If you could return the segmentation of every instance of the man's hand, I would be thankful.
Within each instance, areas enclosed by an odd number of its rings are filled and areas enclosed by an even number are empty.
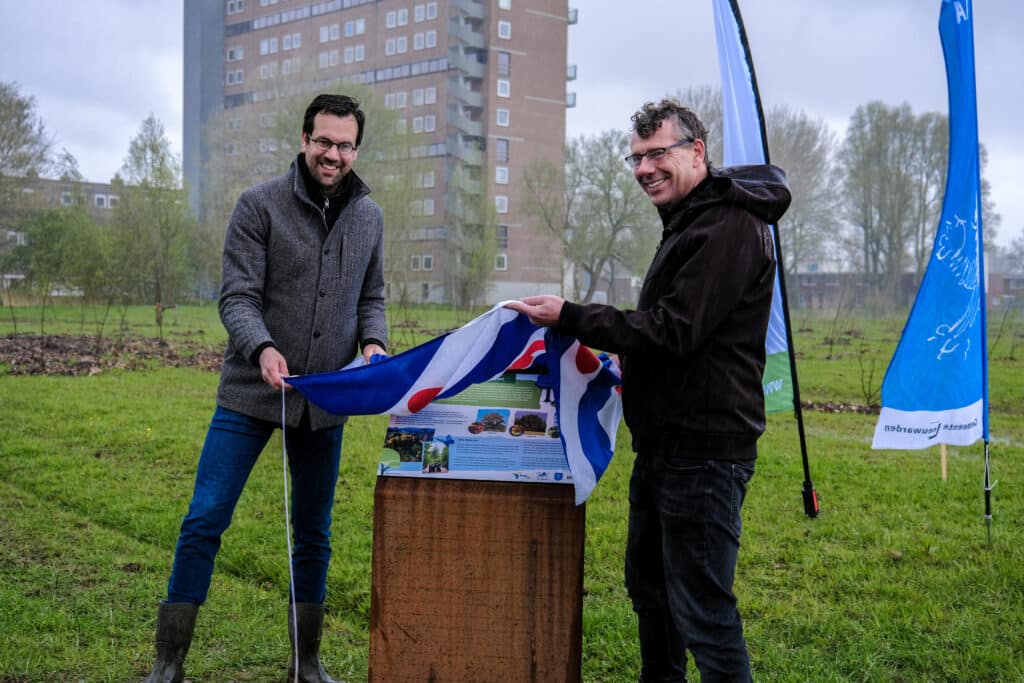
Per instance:
[[[371,343],[365,346],[362,350],[362,355],[365,363],[369,364],[372,356],[376,354],[383,355],[387,355],[385,350],[377,344]]]
[[[504,306],[528,316],[532,323],[539,326],[553,326],[557,324],[565,300],[559,296],[551,295],[526,296],[518,301],[511,301]]]
[[[282,377],[289,375],[286,361],[282,354],[273,346],[268,346],[260,352],[259,361],[263,381],[274,388],[275,390],[280,391],[282,384]],[[292,388],[286,385],[286,390]]]

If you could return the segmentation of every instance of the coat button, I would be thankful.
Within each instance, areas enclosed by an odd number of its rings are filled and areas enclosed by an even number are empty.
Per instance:
[[[315,339],[319,338],[321,334],[319,330],[313,332],[313,338]]]
[[[320,290],[319,292],[319,296],[321,297],[325,297],[326,296],[326,292],[324,290]]]

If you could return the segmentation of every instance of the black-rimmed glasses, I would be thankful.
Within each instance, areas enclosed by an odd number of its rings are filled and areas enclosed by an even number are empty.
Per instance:
[[[343,155],[348,155],[355,151],[357,148],[347,141],[336,143],[325,137],[320,137],[309,140],[316,145],[320,152],[325,153],[333,147],[337,148],[339,153]]]
[[[645,158],[655,163],[665,157],[669,150],[678,147],[685,145],[691,144],[696,140],[693,138],[686,139],[665,147],[654,148],[649,150],[642,154],[633,154],[629,155],[624,158],[627,164],[633,169],[637,169]]]

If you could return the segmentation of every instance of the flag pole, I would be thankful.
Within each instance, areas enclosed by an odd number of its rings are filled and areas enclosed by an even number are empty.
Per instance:
[[[811,477],[807,450],[793,343],[792,329],[785,278],[785,271],[780,237],[778,225],[772,225],[779,287],[786,333],[790,371],[793,389],[793,407],[797,423],[804,477],[802,495],[805,514],[811,518],[816,518],[819,512],[819,501]],[[770,163],[765,120],[753,61],[743,21],[737,0],[730,0],[729,4],[734,16],[746,62],[750,72],[751,85],[760,128],[764,159],[766,163]]]

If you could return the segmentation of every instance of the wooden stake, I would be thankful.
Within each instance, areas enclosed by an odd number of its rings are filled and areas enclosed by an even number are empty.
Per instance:
[[[947,451],[946,444],[942,443],[940,446],[940,454],[941,476],[942,480],[945,481],[947,480]]]

